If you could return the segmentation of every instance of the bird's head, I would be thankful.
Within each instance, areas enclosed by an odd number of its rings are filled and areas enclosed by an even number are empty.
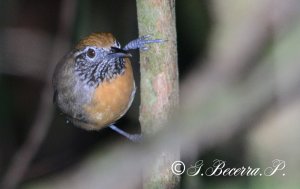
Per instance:
[[[125,62],[124,58],[131,57],[131,54],[126,51],[122,49],[120,44],[111,33],[94,33],[79,41],[79,43],[75,46],[75,50],[73,51],[75,63],[75,71],[79,76],[81,80],[86,82],[89,86],[96,86],[100,83],[112,79],[118,75],[123,73],[125,68]]]

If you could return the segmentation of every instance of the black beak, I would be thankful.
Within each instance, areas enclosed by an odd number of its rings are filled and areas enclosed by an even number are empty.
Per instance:
[[[107,56],[110,58],[121,58],[132,57],[132,56],[128,51],[115,47],[111,47],[111,54],[110,52]]]

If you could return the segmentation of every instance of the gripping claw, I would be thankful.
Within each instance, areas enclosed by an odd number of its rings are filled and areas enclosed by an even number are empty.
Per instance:
[[[124,131],[116,126],[112,124],[112,125],[109,126],[110,128],[121,135],[134,142],[141,142],[143,138],[141,134],[130,134]]]
[[[141,36],[140,38],[130,41],[123,49],[123,50],[140,49],[141,51],[145,51],[149,49],[149,47],[145,45],[147,44],[156,43],[161,43],[165,42],[165,40],[159,39],[151,39],[151,35],[144,35],[146,36]]]

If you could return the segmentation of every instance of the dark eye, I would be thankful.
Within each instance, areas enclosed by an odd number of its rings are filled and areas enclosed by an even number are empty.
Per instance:
[[[93,49],[88,49],[87,54],[88,57],[90,58],[94,58],[95,56],[95,50]]]

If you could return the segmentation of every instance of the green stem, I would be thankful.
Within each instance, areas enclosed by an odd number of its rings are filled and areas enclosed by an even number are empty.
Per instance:
[[[173,111],[177,108],[179,100],[178,72],[177,59],[176,27],[175,24],[175,0],[137,0],[138,23],[140,36],[151,34],[156,39],[162,39],[167,40],[165,43],[153,44],[147,52],[141,53],[140,60],[141,84],[140,88],[141,92],[140,121],[143,135],[149,137],[153,135],[163,128],[166,122],[171,116]],[[171,165],[174,161],[179,159],[179,150],[178,148],[174,150],[166,149],[157,153],[157,154],[153,159],[152,167],[147,167],[144,171],[144,188],[175,188],[179,182],[179,178],[171,172]]]

